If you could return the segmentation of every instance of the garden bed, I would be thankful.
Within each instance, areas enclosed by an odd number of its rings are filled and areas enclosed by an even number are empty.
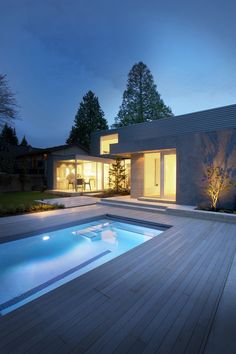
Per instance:
[[[102,191],[104,192],[94,194],[93,196],[99,198],[106,198],[122,196],[130,195],[130,191],[129,190],[119,191],[121,192],[116,192],[113,190],[108,190],[106,191]]]
[[[51,205],[38,203],[36,200],[40,200],[49,199],[55,198],[55,195],[50,194],[41,192],[31,191],[33,192],[4,192],[0,193],[0,217],[6,216],[15,215],[26,213],[30,213],[43,211],[59,209],[64,208],[64,204],[57,204]]]

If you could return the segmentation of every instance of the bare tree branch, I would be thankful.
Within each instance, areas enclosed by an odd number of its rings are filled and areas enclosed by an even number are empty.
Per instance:
[[[10,89],[5,75],[0,74],[0,125],[2,125],[7,122],[9,122],[17,118],[17,107],[18,107],[15,99],[15,95]]]

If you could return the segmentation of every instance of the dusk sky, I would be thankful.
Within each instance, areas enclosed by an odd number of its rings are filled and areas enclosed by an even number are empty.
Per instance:
[[[0,72],[7,75],[10,87],[15,92],[20,109],[20,119],[16,124],[17,133],[21,138],[24,133],[30,145],[41,147],[64,144],[73,123],[74,117],[83,95],[90,89],[97,95],[108,122],[112,124],[118,111],[126,84],[128,73],[134,63],[142,61],[150,68],[160,93],[166,104],[171,107],[175,115],[236,103],[236,0],[219,1],[215,0],[184,1],[156,0],[82,0],[27,0],[0,0]]]

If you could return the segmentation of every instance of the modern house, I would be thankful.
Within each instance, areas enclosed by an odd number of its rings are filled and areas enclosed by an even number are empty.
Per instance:
[[[236,105],[223,107],[142,123],[107,131],[100,131],[93,134],[91,146],[91,155],[105,158],[118,156],[131,161],[131,197],[137,198],[144,197],[153,197],[157,200],[177,202],[177,204],[194,205],[204,200],[204,192],[203,180],[207,166],[212,163],[216,166],[232,169],[232,178],[236,183]],[[220,201],[226,206],[236,206],[236,189],[232,186],[222,197]]]
[[[203,180],[207,166],[212,163],[216,166],[232,169],[232,179],[236,181],[236,105],[229,106],[182,115],[105,131],[99,131],[92,134],[90,153],[78,145],[71,146],[65,145],[45,149],[27,156],[32,158],[36,154],[41,154],[42,158],[46,162],[45,173],[47,177],[47,189],[66,192],[85,191],[101,191],[109,188],[109,167],[116,157],[122,158],[128,174],[128,181],[131,191],[131,198],[154,198],[161,201],[187,205],[195,205],[204,200],[204,189]],[[231,207],[236,205],[236,189],[232,186],[222,197],[220,202],[227,206]]]

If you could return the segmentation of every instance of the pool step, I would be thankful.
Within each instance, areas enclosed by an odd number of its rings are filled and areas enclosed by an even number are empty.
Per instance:
[[[90,233],[81,234],[82,238],[83,236],[84,238],[89,240],[92,241],[100,240],[101,238],[101,233],[89,232]]]
[[[91,240],[91,241],[100,239],[101,237],[101,232],[98,232],[103,230],[97,230],[97,232],[93,231],[89,231],[81,230],[79,231],[73,231],[74,236],[79,237],[83,237],[83,238]]]
[[[127,201],[109,200],[105,198],[104,198],[97,204],[99,204],[111,207],[119,207],[136,210],[140,210],[152,212],[165,213],[165,212],[167,208],[163,206],[153,205],[152,205],[145,203],[141,203]]]

